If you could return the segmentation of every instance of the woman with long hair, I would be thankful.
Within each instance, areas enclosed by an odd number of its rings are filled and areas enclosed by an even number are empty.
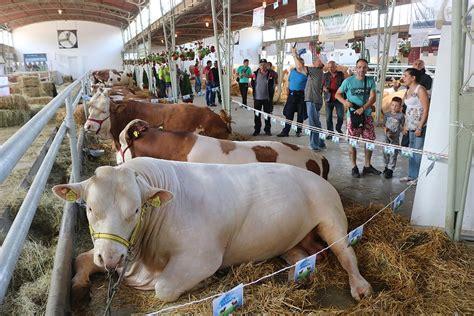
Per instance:
[[[429,98],[426,89],[419,84],[422,74],[422,72],[414,68],[409,68],[404,71],[402,78],[407,88],[404,98],[404,102],[406,106],[405,130],[404,132],[409,134],[409,147],[422,150],[424,145],[426,130],[426,125],[429,113]],[[400,179],[402,181],[412,181],[418,178],[422,155],[418,154],[413,154],[409,161],[409,165],[408,176]]]

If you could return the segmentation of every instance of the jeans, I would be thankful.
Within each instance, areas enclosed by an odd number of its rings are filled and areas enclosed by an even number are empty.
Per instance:
[[[335,100],[336,101],[330,101],[326,102],[326,117],[327,129],[332,131],[334,130],[333,123],[333,116],[332,118],[333,109],[336,108],[337,117],[336,130],[338,132],[342,134],[342,126],[343,122],[344,112],[343,106],[339,101]]]
[[[423,155],[415,153],[412,155],[414,156],[409,159],[409,166],[408,177],[415,179],[418,177],[421,162],[422,156]],[[426,131],[426,127],[422,128],[422,133],[420,137],[415,136],[415,131],[409,131],[409,147],[411,148],[418,149],[422,150],[424,145],[425,135]]]
[[[239,83],[239,87],[242,98],[242,103],[246,105],[247,105],[247,101],[248,87],[248,83]]]
[[[207,106],[209,106],[214,105],[215,101],[215,92],[212,91],[213,86],[214,88],[214,83],[211,81],[206,81],[206,100]]]
[[[288,96],[283,113],[288,121],[293,121],[294,116],[294,112],[297,112],[297,122],[302,124],[305,118],[305,112],[304,112],[306,105],[304,101],[304,91],[290,91],[290,94]],[[284,129],[283,127],[282,133],[288,135],[290,131],[291,124],[286,123]],[[297,126],[297,133],[301,133],[301,127]]]
[[[195,93],[198,94],[201,92],[201,80],[199,76],[198,76],[196,77],[195,78]]]
[[[385,166],[385,168],[389,169],[393,171],[395,169],[397,161],[397,157],[399,153],[399,149],[395,149],[394,154],[388,154],[384,152],[383,155],[384,162]],[[399,140],[400,142],[399,135],[393,138],[393,139],[385,135],[385,142],[389,144],[399,145]]]
[[[269,100],[254,100],[254,108],[261,111],[263,107],[263,111],[270,114],[272,112]],[[254,115],[254,128],[255,132],[260,133],[262,123],[261,122],[261,114],[257,114],[259,115]],[[267,134],[271,132],[271,124],[270,117],[268,117],[265,121],[265,125],[264,130]]]
[[[320,116],[319,112],[323,105],[306,101],[307,111],[307,113],[309,121],[310,126],[320,128],[322,127],[320,120]],[[310,145],[311,149],[315,150],[326,147],[325,146],[325,142],[319,138],[319,132],[311,131],[310,138]]]

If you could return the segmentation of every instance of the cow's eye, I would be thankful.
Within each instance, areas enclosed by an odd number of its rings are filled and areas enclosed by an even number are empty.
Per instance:
[[[90,206],[88,209],[88,212],[92,213],[92,208]]]
[[[137,207],[136,212],[137,215],[139,213],[139,209]]]

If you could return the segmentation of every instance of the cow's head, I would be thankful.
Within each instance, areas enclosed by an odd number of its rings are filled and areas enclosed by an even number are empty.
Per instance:
[[[94,176],[80,183],[64,184],[53,186],[53,192],[59,197],[68,201],[73,202],[80,198],[84,199],[87,205],[87,215],[94,243],[94,263],[109,270],[122,266],[129,250],[133,250],[135,242],[141,238],[149,213],[155,211],[165,205],[173,198],[173,194],[166,190],[149,186],[145,180],[133,170],[125,167],[116,167],[104,166],[97,169]],[[144,207],[145,203],[151,206]]]
[[[97,92],[93,96],[90,100],[88,105],[89,107],[89,115],[87,120],[84,126],[85,131],[91,134],[95,134],[102,138],[107,139],[112,138],[110,130],[111,126],[110,117],[110,98],[108,94],[110,89],[99,88]]]

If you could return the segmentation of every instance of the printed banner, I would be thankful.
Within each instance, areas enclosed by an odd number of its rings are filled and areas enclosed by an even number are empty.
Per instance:
[[[316,13],[316,1],[314,0],[297,0],[297,18],[300,18],[307,15]]]
[[[243,284],[240,284],[231,290],[227,292],[221,296],[213,300],[213,316],[229,315],[235,311],[235,310],[243,305]]]
[[[293,278],[294,281],[297,282],[301,280],[307,279],[311,273],[315,271],[316,261],[316,254],[313,255],[305,258],[299,261],[295,264],[295,268]]]
[[[429,46],[428,32],[420,32],[412,35],[411,36],[410,41],[411,47],[425,47]]]
[[[255,27],[260,27],[264,25],[265,9],[264,7],[260,7],[253,10],[253,21],[252,26]]]
[[[354,28],[353,24],[354,19],[355,5],[351,5],[336,9],[327,10],[319,12],[320,27],[319,34],[319,40],[323,42],[330,41],[335,41],[354,38]]]
[[[377,37],[376,35],[374,36],[370,36],[365,38],[365,47],[369,50],[370,56],[377,56]],[[397,42],[399,34],[397,33],[396,33],[391,36],[390,41],[390,45],[389,56],[397,56],[398,54],[398,44]],[[384,50],[384,39],[381,35],[380,42],[380,53],[385,53]]]

